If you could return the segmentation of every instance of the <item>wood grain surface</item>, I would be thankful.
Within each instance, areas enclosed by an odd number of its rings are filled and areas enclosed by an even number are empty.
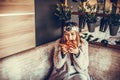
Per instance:
[[[18,52],[35,47],[35,29],[34,8],[33,10],[34,4],[33,6],[34,2],[33,0],[16,0],[18,1],[14,0],[0,0],[0,58],[11,55],[12,54],[18,53]]]
[[[34,10],[34,0],[0,0],[0,14],[3,13],[18,13],[23,12],[21,13],[26,12],[33,12]]]

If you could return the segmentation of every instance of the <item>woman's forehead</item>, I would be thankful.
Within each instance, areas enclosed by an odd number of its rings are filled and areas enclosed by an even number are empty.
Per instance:
[[[77,31],[71,30],[69,31],[63,31],[66,33],[72,33]]]
[[[75,31],[73,30],[69,30],[71,31],[64,31],[64,33],[75,33]]]

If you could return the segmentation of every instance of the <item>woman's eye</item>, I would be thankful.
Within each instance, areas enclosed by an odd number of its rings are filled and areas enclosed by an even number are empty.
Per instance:
[[[73,33],[70,35],[75,35]]]
[[[68,36],[68,34],[64,34],[67,36]]]
[[[67,35],[69,34],[64,34]]]

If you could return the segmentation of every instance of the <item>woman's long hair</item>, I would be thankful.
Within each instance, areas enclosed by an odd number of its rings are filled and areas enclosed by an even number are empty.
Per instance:
[[[83,43],[83,41],[82,41],[78,32],[76,32],[76,37],[75,42],[76,40],[76,45],[74,46],[80,47]],[[63,47],[64,47],[64,44],[66,44],[67,40],[68,41],[65,36],[63,36],[60,41],[60,46]],[[59,51],[55,53],[54,56],[54,60],[57,60],[59,62],[58,56],[59,52]],[[62,43],[63,45],[61,45]],[[64,52],[63,50],[62,52]],[[62,49],[61,48],[61,50],[62,50]]]
[[[77,47],[82,45],[83,41],[82,41],[78,32],[76,32],[76,37],[75,42],[76,40],[76,45]],[[63,36],[60,41],[60,44],[65,44],[68,40],[67,41],[66,37]]]

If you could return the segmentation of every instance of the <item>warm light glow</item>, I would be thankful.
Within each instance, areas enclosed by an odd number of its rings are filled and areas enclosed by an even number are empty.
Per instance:
[[[67,5],[67,0],[65,0],[64,4],[65,4],[66,7]]]
[[[12,16],[25,15],[33,15],[35,13],[33,12],[29,13],[6,13],[0,14],[0,16]]]

